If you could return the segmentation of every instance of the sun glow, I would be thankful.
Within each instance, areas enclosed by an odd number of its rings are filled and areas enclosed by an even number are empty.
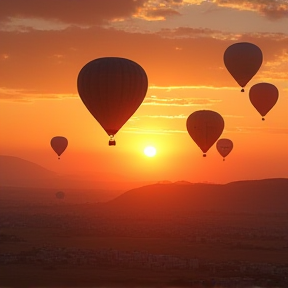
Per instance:
[[[144,150],[144,154],[148,157],[154,157],[156,154],[156,148],[152,146],[147,146]]]

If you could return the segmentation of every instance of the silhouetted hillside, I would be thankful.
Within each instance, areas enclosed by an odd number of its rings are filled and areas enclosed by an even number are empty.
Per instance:
[[[118,211],[122,211],[139,213],[143,212],[160,213],[168,213],[172,212],[183,213],[188,213],[194,211],[258,212],[288,212],[288,179],[269,179],[232,182],[227,184],[206,184],[200,183],[192,184],[186,181],[184,186],[183,182],[168,184],[155,184],[131,190],[108,202],[105,207]]]
[[[107,201],[114,198],[124,192],[120,190],[106,190],[94,188],[89,188],[99,184],[83,180],[67,175],[60,175],[41,166],[32,162],[13,156],[8,156],[0,155],[0,187],[1,191],[0,200],[1,205],[6,205],[6,206],[36,203],[45,205],[57,200],[54,193],[64,188],[66,194],[65,203],[82,203]]]
[[[48,188],[16,187],[10,186],[3,187],[3,185],[0,189],[0,207],[10,207],[14,206],[18,207],[25,206],[37,206],[35,205],[46,206],[55,205],[56,203],[60,203],[64,205],[82,204],[104,202],[111,200],[123,193],[123,191],[119,190],[111,190],[89,189],[64,189],[65,194],[65,198],[60,200],[56,196],[56,192],[63,191],[53,188]]]
[[[58,177],[57,173],[49,170],[39,165],[34,163],[17,157],[12,156],[8,156],[0,155],[0,184],[4,186],[36,186],[41,183],[41,184]]]
[[[106,173],[104,178],[103,173],[95,173],[91,172],[90,174],[84,173],[83,174],[71,175],[58,174],[32,162],[17,157],[11,156],[0,155],[0,186],[7,187],[37,188],[74,189],[86,189],[117,190],[126,191],[130,189],[152,183],[147,181],[130,181],[118,175],[111,173],[111,175]],[[102,180],[107,179],[109,180]]]

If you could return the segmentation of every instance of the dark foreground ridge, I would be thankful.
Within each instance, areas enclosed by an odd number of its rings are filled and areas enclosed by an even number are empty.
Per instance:
[[[154,184],[131,190],[108,202],[105,206],[116,211],[143,212],[175,212],[184,214],[194,211],[229,212],[251,212],[256,213],[260,212],[264,213],[277,212],[288,212],[288,178],[274,178],[272,179],[237,181],[226,184],[210,184],[198,183],[194,184],[187,182],[180,182],[164,184]]]

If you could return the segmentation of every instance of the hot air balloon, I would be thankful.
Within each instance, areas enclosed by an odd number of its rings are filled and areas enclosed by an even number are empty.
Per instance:
[[[68,145],[68,141],[65,137],[61,136],[56,136],[52,138],[50,143],[53,150],[57,153],[58,157],[59,160],[61,155],[64,152]]]
[[[114,57],[106,57],[93,60],[86,64],[79,73],[77,81],[78,93],[83,102],[86,107],[103,128],[110,137],[109,145],[115,145],[114,136],[135,112],[144,100],[148,86],[148,78],[143,68],[138,64],[129,59]]]
[[[199,146],[203,153],[203,157],[206,157],[206,153],[214,143],[215,143],[222,133],[224,128],[224,121],[221,115],[216,112],[208,110],[201,110],[193,113],[189,116],[186,122],[187,131],[196,144]]]
[[[262,52],[260,48],[254,44],[246,42],[242,42],[233,44],[226,49],[224,53],[224,63],[227,69],[236,81],[242,88],[241,92],[244,92],[244,88],[246,85],[258,71],[262,64],[263,58]]]
[[[232,151],[233,147],[233,143],[230,139],[222,138],[218,140],[216,144],[216,147],[218,151],[223,158],[223,161],[225,161],[225,157]]]
[[[259,83],[252,86],[249,91],[249,95],[250,101],[252,104],[260,114],[262,117],[263,122],[265,120],[264,116],[271,110],[276,103],[278,99],[278,95],[279,95],[277,87],[276,88],[273,84],[265,83]]]
[[[56,194],[56,198],[60,199],[64,199],[65,195],[65,193],[61,191],[57,191],[59,192],[56,192],[55,196]]]

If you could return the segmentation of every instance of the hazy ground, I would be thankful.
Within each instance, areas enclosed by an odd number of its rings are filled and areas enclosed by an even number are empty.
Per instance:
[[[180,286],[199,287],[261,287],[288,287],[288,213],[240,213],[208,211],[181,212],[179,209],[174,211],[152,210],[138,213],[133,210],[110,210],[108,204],[102,203],[120,195],[124,191],[90,191],[86,190],[81,193],[77,190],[66,191],[64,200],[57,199],[53,189],[19,189],[2,187],[0,195],[0,287],[107,287],[176,287]],[[117,260],[110,256],[99,256],[103,251],[111,254],[113,250],[131,255],[136,252],[147,254],[150,258],[168,254],[181,260],[196,259],[199,266],[187,269],[169,268],[160,265],[139,266],[138,260],[125,262]]]

